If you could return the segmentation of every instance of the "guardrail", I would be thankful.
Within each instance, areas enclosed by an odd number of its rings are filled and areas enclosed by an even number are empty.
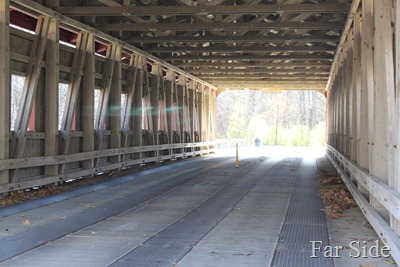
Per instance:
[[[357,187],[355,183],[360,184],[386,209],[391,213],[389,214],[398,220],[400,220],[400,193],[388,185],[359,167],[356,163],[341,153],[333,147],[327,144],[327,155],[330,160],[353,196],[358,205],[371,225],[378,234],[381,239],[391,250],[392,257],[398,262],[400,262],[400,238],[385,220],[369,202]],[[350,175],[355,178],[355,182],[352,181]]]
[[[42,176],[33,178],[32,180],[22,181],[0,185],[0,193],[10,192],[14,190],[25,189],[55,183],[66,181],[70,179],[102,173],[107,171],[130,167],[134,165],[138,165],[153,162],[158,162],[168,160],[174,160],[182,158],[192,157],[215,152],[215,142],[211,141],[210,142],[184,143],[160,145],[155,145],[132,147],[102,150],[64,155],[23,158],[3,160],[0,161],[0,171],[5,170],[21,169],[25,168],[51,166],[94,159],[101,157],[120,156],[136,153],[149,152],[153,152],[158,156],[145,157],[141,157],[137,159],[128,159],[124,161],[116,163],[109,163],[95,167],[86,169],[82,168],[73,170],[62,174],[51,176]],[[166,155],[161,155],[163,151],[169,149],[180,149],[183,151],[186,149],[191,149],[195,151],[184,152]]]

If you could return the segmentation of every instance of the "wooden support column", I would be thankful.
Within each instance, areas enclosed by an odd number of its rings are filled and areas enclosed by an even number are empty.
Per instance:
[[[204,88],[202,84],[199,84],[195,87],[198,87],[197,96],[197,105],[198,121],[199,129],[198,127],[199,138],[199,142],[201,142],[203,141],[204,133],[203,135],[204,129],[204,122],[203,124],[204,116],[204,105],[203,107],[204,101]]]
[[[121,46],[116,46],[115,56],[114,61],[114,68],[112,80],[111,84],[110,97],[110,101],[108,110],[108,120],[110,124],[111,133],[110,142],[110,148],[121,148]],[[118,154],[118,156],[114,156],[110,158],[111,163],[116,163],[120,162],[121,158]]]
[[[188,100],[186,93],[187,91],[186,77],[182,75],[180,75],[178,79],[177,90],[178,97],[179,117],[180,125],[179,123],[180,141],[182,143],[186,142],[185,141],[185,122],[188,118],[189,117],[185,118],[185,112],[187,108]]]
[[[179,113],[183,110],[179,104],[183,104],[183,94],[182,90],[178,90],[178,86],[176,83],[176,77],[175,72],[171,70],[167,70],[166,81],[166,88],[165,95],[166,99],[167,121],[167,126],[169,139],[169,143],[172,144],[180,141],[181,136],[180,118]]]
[[[168,68],[166,75],[165,97],[166,112],[167,118],[167,125],[169,141],[170,144],[174,143],[173,141],[173,137],[174,135],[172,129],[177,130],[173,124],[174,123],[176,122],[176,118],[174,118],[175,112],[176,97],[175,92],[176,94],[175,83],[175,72],[169,69]]]
[[[397,152],[397,143],[399,124],[399,114],[396,105],[395,82],[394,72],[393,35],[393,30],[391,16],[393,1],[391,0],[378,1],[374,4],[375,14],[375,45],[374,54],[376,77],[376,91],[382,96],[380,113],[384,113],[378,118],[382,118],[386,122],[385,131],[379,132],[380,140],[382,140],[381,146],[386,150],[386,173],[387,177],[378,177],[387,182],[392,187],[396,187],[396,180],[400,178],[397,175]],[[391,227],[400,231],[400,222],[393,216],[391,216],[390,223]],[[383,137],[386,136],[386,141]]]
[[[217,116],[216,112],[217,106],[217,91],[211,89],[211,105],[210,103],[211,111],[211,124],[210,122],[211,130],[211,141],[216,141],[216,120]]]
[[[82,142],[82,148],[83,152],[87,152],[94,151],[95,147],[94,136],[94,118],[95,86],[95,39],[93,34],[89,34],[87,44],[85,59],[83,72],[81,94],[82,104],[82,108],[81,127],[83,135]],[[93,168],[94,164],[93,159],[89,159],[82,162],[84,168],[86,169]]]
[[[351,97],[352,99],[351,103],[352,107],[351,109],[352,119],[351,117],[352,125],[352,138],[351,153],[350,158],[354,161],[358,163],[359,161],[359,154],[358,154],[360,143],[360,131],[359,131],[361,123],[361,119],[359,106],[361,106],[361,49],[361,14],[359,10],[355,15],[353,29],[354,33],[353,54],[353,85]]]
[[[28,126],[34,103],[38,84],[40,79],[41,67],[46,47],[50,24],[50,17],[39,17],[37,23],[35,37],[31,49],[31,55],[29,59],[26,76],[23,89],[23,93],[14,128],[15,133],[13,139],[13,158],[20,158],[23,154],[27,137]],[[11,171],[11,181],[14,182],[17,180],[17,176],[18,170]]]
[[[129,147],[128,141],[129,139],[129,130],[134,128],[132,119],[134,115],[132,115],[133,105],[134,99],[136,95],[135,93],[135,89],[138,77],[138,67],[140,56],[135,54],[131,54],[129,69],[127,73],[126,82],[127,80],[126,89],[126,101],[122,109],[121,127],[122,129],[122,147]],[[124,155],[121,160],[124,161],[125,157]]]
[[[198,111],[197,107],[198,103],[197,99],[198,97],[197,92],[196,85],[194,81],[190,81],[188,85],[189,99],[189,107],[190,135],[190,141],[192,142],[196,142],[195,133],[198,132],[199,127],[198,122],[199,122],[198,117]]]
[[[372,96],[369,96],[370,87],[373,87],[373,61],[372,54],[373,36],[372,1],[368,0],[363,3],[360,18],[356,17],[355,20],[356,25],[360,25],[361,29],[361,88],[359,97],[357,101],[358,105],[358,131],[359,144],[358,145],[358,165],[367,171],[369,171],[369,108],[369,100]],[[362,185],[358,185],[360,190],[366,193],[365,188],[363,191]]]
[[[83,32],[79,32],[78,37],[75,53],[74,55],[72,69],[69,78],[68,93],[66,101],[62,120],[61,125],[60,133],[62,137],[61,141],[61,145],[60,154],[64,155],[68,153],[71,136],[72,125],[74,120],[75,108],[76,110],[78,96],[80,91],[82,75],[83,68],[85,61],[86,52],[88,43],[89,33]],[[59,172],[60,174],[64,172],[65,164],[62,164],[59,168]]]
[[[96,114],[96,118],[95,129],[97,133],[95,149],[100,150],[102,149],[103,139],[104,133],[106,129],[106,125],[107,114],[109,110],[109,101],[113,83],[114,75],[114,67],[118,64],[115,64],[116,59],[120,58],[121,50],[119,46],[115,44],[109,44],[107,51],[106,60],[103,77],[103,83],[104,87],[102,88],[101,93],[99,104],[98,113]],[[98,166],[99,159],[95,159],[94,165]],[[119,77],[119,75],[115,77]]]
[[[142,125],[143,121],[142,112],[143,108],[142,104],[143,92],[143,85],[145,72],[147,73],[146,64],[146,59],[138,54],[137,59],[135,67],[137,68],[137,78],[134,86],[133,95],[134,93],[133,102],[133,108],[132,106],[133,112],[132,120],[133,136],[133,146],[143,146],[142,139]],[[142,157],[142,153],[133,154],[133,158],[137,159]],[[145,78],[147,79],[147,74]]]
[[[9,150],[10,128],[10,104],[11,100],[10,85],[10,39],[9,18],[10,20],[9,11],[9,0],[0,1],[0,71],[0,161],[9,158]],[[9,183],[9,173],[6,169],[5,171],[0,171],[0,185]]]
[[[158,64],[153,64],[152,69],[152,76],[150,94],[151,118],[152,116],[152,129],[155,142],[154,144],[157,145],[159,144],[159,127],[160,123],[159,119],[161,119],[159,115],[160,115],[160,95],[162,90],[161,88],[162,84],[162,80],[159,78],[162,78],[162,66]]]
[[[348,35],[347,45],[346,64],[346,97],[345,95],[346,101],[346,134],[347,138],[346,147],[346,155],[350,158],[352,151],[353,136],[352,125],[354,124],[352,118],[352,103],[353,81],[353,33],[351,30]]]
[[[338,119],[339,123],[339,139],[340,137],[339,146],[340,150],[343,154],[345,151],[345,99],[344,97],[345,95],[343,83],[344,79],[344,69],[343,67],[344,63],[342,60],[339,71],[339,115]]]
[[[398,96],[400,92],[400,5],[399,1],[395,1],[394,11],[395,15],[395,24],[394,35],[395,39],[394,43],[395,47],[394,51],[395,53],[395,83],[395,90],[397,98],[396,101],[396,110],[399,121],[400,117],[400,100]],[[400,166],[399,168],[400,160],[400,150],[398,147],[400,144],[400,126],[398,123],[397,128],[397,155],[395,179],[391,183],[396,191],[400,192]],[[392,226],[399,237],[400,235],[400,226],[398,223]]]
[[[57,140],[58,130],[58,101],[59,79],[59,25],[58,21],[52,18],[50,22],[50,26],[49,31],[46,49],[46,69],[45,74],[46,80],[45,84],[46,88],[45,93],[45,156],[54,156],[58,154]],[[58,166],[56,165],[45,166],[45,175],[49,176],[58,175]]]
[[[210,139],[210,132],[211,128],[210,125],[211,121],[210,114],[210,101],[211,93],[209,88],[208,87],[206,91],[204,86],[204,110],[205,108],[204,115],[205,113],[204,120],[204,135],[203,140],[205,141],[209,141]]]
[[[391,0],[373,1],[374,36],[373,42],[374,46],[373,53],[374,83],[374,87],[370,88],[369,95],[372,99],[369,99],[369,118],[370,162],[370,167],[369,172],[376,177],[386,183],[388,183],[388,170],[387,149],[386,145],[387,141],[385,137],[387,136],[388,121],[386,116],[387,110],[387,104],[385,83],[386,57],[382,57],[382,52],[385,51],[385,40],[381,39],[385,37],[380,26],[382,22],[383,8],[384,2],[391,1]],[[378,201],[370,194],[370,202],[383,218],[389,221],[389,214]],[[388,31],[388,29],[384,29],[384,31]],[[390,18],[390,11],[389,13],[389,20]]]

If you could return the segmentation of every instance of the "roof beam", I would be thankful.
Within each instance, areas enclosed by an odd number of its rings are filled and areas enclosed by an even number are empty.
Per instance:
[[[69,16],[141,16],[162,15],[166,16],[189,15],[229,15],[257,14],[286,13],[301,13],[305,12],[314,13],[327,13],[348,12],[350,6],[346,4],[273,4],[271,5],[244,5],[206,6],[122,6],[106,7],[102,6],[94,7],[93,6],[87,7],[82,6],[68,7],[61,7],[57,10],[63,14]]]
[[[303,82],[286,82],[264,81],[217,81],[212,84],[220,89],[227,88],[232,88],[230,89],[239,88],[252,88],[256,87],[260,88],[281,89],[294,89],[317,90],[325,90],[326,83],[307,82],[301,81]]]
[[[286,35],[282,36],[277,36],[183,36],[149,37],[137,37],[124,41],[130,43],[162,43],[169,42],[167,43],[181,42],[206,43],[204,42],[221,43],[294,43],[315,43],[338,42],[340,37],[332,36],[306,36]]]
[[[221,47],[209,46],[207,47],[165,47],[145,48],[146,51],[150,53],[182,53],[180,52],[189,53],[202,53],[206,52],[219,53],[263,53],[282,52],[280,53],[291,52],[334,52],[336,49],[333,47],[329,48],[321,47],[313,47],[315,46],[307,47],[288,47],[286,46],[277,48],[275,47],[264,47],[258,48],[260,47],[255,48],[247,47],[239,48],[241,47]]]
[[[121,23],[99,24],[93,26],[97,29],[103,31],[138,31],[136,32],[145,31],[165,30],[182,31],[210,31],[243,30],[249,30],[253,31],[260,30],[300,30],[304,29],[313,30],[326,30],[343,29],[343,23],[331,22],[279,22],[265,23],[267,22],[259,23],[229,23],[219,22],[217,23],[133,23]]]
[[[333,56],[309,55],[295,55],[285,56],[277,55],[279,56],[265,55],[229,55],[217,56],[211,55],[207,56],[197,55],[189,55],[179,56],[173,55],[171,56],[160,57],[164,60],[169,61],[175,61],[175,62],[191,60],[198,61],[206,61],[221,60],[226,61],[230,60],[251,61],[263,61],[284,60],[307,61],[313,61],[318,60],[325,61],[329,61],[333,60]],[[214,63],[209,62],[210,65]]]
[[[251,80],[267,79],[276,80],[291,80],[289,81],[296,80],[320,81],[327,81],[329,76],[330,75],[320,76],[313,75],[307,74],[300,74],[302,75],[297,74],[293,75],[287,74],[281,75],[273,74],[267,75],[269,74],[255,74],[253,72],[250,78],[248,74],[232,74],[202,75],[198,75],[196,76],[200,78],[206,80],[214,79],[223,80],[240,79],[252,81]]]
[[[329,70],[307,69],[203,69],[197,70],[199,69],[195,69],[193,70],[185,70],[187,71],[194,75],[199,76],[203,74],[210,74],[231,73],[252,73],[250,74],[263,73],[265,74],[270,73],[280,74],[297,73],[295,74],[304,73],[311,73],[314,75],[329,75]]]
[[[247,62],[234,63],[222,62],[190,62],[178,63],[174,64],[174,65],[187,71],[189,71],[194,68],[205,67],[211,69],[219,67],[234,68],[244,67],[246,68],[271,67],[269,68],[300,67],[306,67],[304,68],[310,67],[312,68],[317,67],[322,68],[326,68],[330,69],[332,65],[328,62],[314,62],[306,63],[302,62],[302,63],[292,61],[287,63],[265,62],[259,61],[261,62],[251,62],[253,63]]]

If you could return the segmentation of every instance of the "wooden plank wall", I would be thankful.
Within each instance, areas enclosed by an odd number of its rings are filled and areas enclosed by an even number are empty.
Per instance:
[[[211,120],[211,109],[215,112],[216,96],[216,88],[148,54],[77,22],[58,16],[55,12],[30,1],[1,1],[0,12],[0,94],[0,193],[58,182],[74,178],[93,175],[106,171],[114,171],[135,165],[199,155],[213,152],[215,148],[215,134],[210,131],[215,128],[215,120]],[[9,7],[17,2],[38,16],[38,27],[35,34],[9,27]],[[25,76],[22,104],[16,123],[15,132],[10,130],[11,75]],[[59,42],[60,27],[79,33],[76,47],[68,46]],[[58,110],[60,82],[68,84],[68,92],[60,128]],[[208,105],[204,108],[198,109],[188,103],[188,89],[191,85],[196,92],[193,99],[202,99],[196,105]],[[146,114],[146,118],[142,116],[142,98],[150,93],[152,110]],[[148,130],[142,129],[143,119],[152,122],[150,134],[155,137],[153,143],[143,142]],[[95,53],[95,42],[100,42],[107,47],[107,56],[103,57]],[[95,112],[95,90],[100,90],[99,109]],[[191,124],[198,121],[203,118],[201,134],[193,131],[200,128]],[[203,139],[182,140],[185,134],[189,136],[202,135]],[[122,106],[121,99],[123,93],[127,98],[126,104]],[[32,123],[34,117],[34,129],[28,129],[28,124]],[[122,61],[126,55],[130,55],[131,61]],[[187,116],[184,127],[184,111]],[[193,117],[189,121],[189,112]],[[171,112],[175,107],[178,112]],[[205,127],[206,123],[213,126]]]
[[[390,246],[393,257],[400,263],[400,168],[398,144],[400,140],[399,130],[400,110],[399,100],[400,46],[400,15],[398,1],[392,0],[363,0],[357,5],[349,17],[350,27],[345,36],[343,46],[339,48],[339,57],[334,66],[332,78],[327,87],[328,95],[328,135],[327,139],[328,147],[328,156],[338,170],[364,213],[383,241]]]

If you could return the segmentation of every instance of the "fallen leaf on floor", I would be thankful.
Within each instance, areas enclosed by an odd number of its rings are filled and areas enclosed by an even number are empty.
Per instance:
[[[24,225],[30,225],[30,221],[27,219],[26,218],[23,222]]]

